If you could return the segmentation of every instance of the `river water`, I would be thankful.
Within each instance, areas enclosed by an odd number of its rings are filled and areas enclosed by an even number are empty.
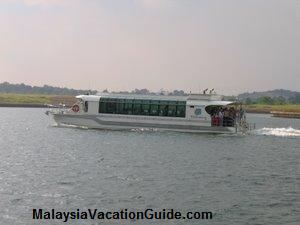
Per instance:
[[[256,123],[257,130],[248,135],[211,135],[147,131],[106,131],[59,127],[55,126],[53,120],[44,114],[45,109],[9,108],[0,108],[0,224],[63,224],[61,220],[38,221],[32,219],[32,208],[54,209],[63,211],[84,210],[88,208],[114,211],[124,209],[141,211],[147,208],[160,209],[174,209],[180,211],[213,211],[213,220],[132,221],[128,220],[123,221],[73,220],[67,224],[215,224],[300,224],[300,119],[290,119],[274,118],[269,115],[248,114],[248,121]]]

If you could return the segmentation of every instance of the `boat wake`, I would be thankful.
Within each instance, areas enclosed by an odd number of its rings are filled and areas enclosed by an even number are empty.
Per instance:
[[[156,132],[159,130],[155,128],[133,128],[131,129],[130,130],[130,131],[137,132]]]
[[[281,137],[300,137],[300,130],[295,129],[291,127],[285,128],[269,128],[263,127],[265,128],[259,129],[254,131],[256,135],[276,136]]]
[[[56,124],[52,124],[51,127],[66,128],[66,127],[69,128],[82,129],[86,130],[89,128],[85,126],[71,125],[64,124],[60,124],[54,123]]]

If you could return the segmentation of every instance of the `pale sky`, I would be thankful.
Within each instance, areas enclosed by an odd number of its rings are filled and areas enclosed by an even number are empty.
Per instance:
[[[111,90],[131,90],[135,88],[147,88],[151,91],[181,89],[194,92],[208,88],[215,88],[220,94],[235,94],[247,91],[257,91],[281,88],[300,91],[300,0],[0,0],[0,82],[23,83],[34,85],[49,85],[84,89],[88,88],[100,90],[107,88]]]

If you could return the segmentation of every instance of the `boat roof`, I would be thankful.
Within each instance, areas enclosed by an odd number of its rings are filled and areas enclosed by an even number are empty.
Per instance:
[[[188,106],[189,105],[228,105],[233,103],[235,102],[227,101],[222,101],[222,96],[214,94],[191,94],[184,96],[162,95],[150,95],[128,94],[123,94],[105,93],[101,93],[98,95],[80,95],[76,96],[77,99],[81,99],[84,101],[97,101],[97,102],[102,98],[111,98],[130,99],[161,100],[172,101],[170,100],[177,101],[186,101]]]

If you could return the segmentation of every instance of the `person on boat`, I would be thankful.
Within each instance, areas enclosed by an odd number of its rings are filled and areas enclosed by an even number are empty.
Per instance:
[[[215,126],[219,126],[220,124],[220,119],[217,112],[213,114],[212,119],[212,125]]]
[[[245,120],[246,119],[245,116],[245,112],[243,108],[241,106],[239,112],[240,120]]]
[[[223,126],[227,127],[225,126],[227,126],[227,122],[229,117],[229,113],[227,109],[228,108],[224,108],[223,115]]]
[[[228,126],[232,126],[230,127],[234,126],[234,122],[236,117],[236,112],[234,108],[235,107],[230,107],[229,110],[229,115]]]
[[[219,126],[223,126],[223,118],[224,116],[223,109],[220,109],[218,114],[219,120]]]

